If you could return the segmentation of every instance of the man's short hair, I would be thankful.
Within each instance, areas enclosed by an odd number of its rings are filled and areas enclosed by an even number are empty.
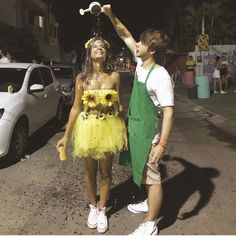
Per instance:
[[[154,51],[158,53],[159,52],[163,52],[163,50],[165,50],[169,41],[169,39],[167,35],[162,33],[161,31],[154,29],[147,29],[141,34],[140,39],[141,42],[148,46],[149,50]]]
[[[142,34],[141,33],[140,40],[143,44],[147,45],[149,50],[154,52],[153,56],[156,64],[164,64],[164,53],[167,47],[167,45],[169,41],[169,39],[167,35],[162,33],[161,31],[154,29],[150,28],[152,29],[145,30]]]

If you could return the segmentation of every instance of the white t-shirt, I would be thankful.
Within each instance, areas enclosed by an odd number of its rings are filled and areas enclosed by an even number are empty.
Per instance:
[[[166,106],[174,106],[174,92],[173,88],[174,88],[173,82],[169,74],[164,67],[160,66],[156,66],[150,74],[146,84],[148,93],[155,106],[165,107]],[[142,64],[142,60],[139,58],[137,58],[136,75],[139,82],[145,83],[148,73],[150,69],[143,69]]]

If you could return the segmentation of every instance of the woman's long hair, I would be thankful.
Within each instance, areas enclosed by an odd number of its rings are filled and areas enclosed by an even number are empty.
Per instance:
[[[105,60],[103,64],[103,70],[104,72],[109,74],[112,72],[111,67],[109,61],[110,57],[109,52],[109,43],[104,39],[100,37],[93,37],[95,38],[91,38],[86,44],[88,44],[84,47],[86,47],[86,53],[83,65],[82,66],[81,79],[86,82],[88,82],[92,79],[93,69],[93,64],[91,56],[91,53],[92,47],[95,41],[99,40],[103,42],[105,47],[106,52],[106,56]]]

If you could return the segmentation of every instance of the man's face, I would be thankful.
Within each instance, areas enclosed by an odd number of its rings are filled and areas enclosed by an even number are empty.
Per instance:
[[[136,43],[136,51],[135,49],[136,56],[141,58],[145,56],[149,53],[148,46],[146,45],[141,41],[140,41]]]

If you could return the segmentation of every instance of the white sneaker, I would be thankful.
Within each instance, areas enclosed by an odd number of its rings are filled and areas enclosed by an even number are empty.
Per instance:
[[[214,90],[214,94],[218,94],[218,91]]]
[[[97,227],[97,225],[98,211],[97,207],[96,207],[91,204],[88,206],[90,207],[90,211],[88,217],[87,224],[89,228],[93,229]]]
[[[144,213],[148,212],[148,208],[147,199],[146,200],[137,204],[129,204],[127,207],[127,209],[131,212],[136,214],[139,213]]]
[[[222,90],[221,92],[220,90],[220,94],[226,94],[228,92],[226,92]]]
[[[100,233],[104,233],[108,228],[108,222],[107,217],[105,213],[106,209],[106,207],[103,208],[98,210],[97,221],[97,231]]]
[[[132,233],[128,235],[158,235],[158,229],[156,225],[155,221],[148,221],[146,222],[145,222],[139,225],[139,227]]]

